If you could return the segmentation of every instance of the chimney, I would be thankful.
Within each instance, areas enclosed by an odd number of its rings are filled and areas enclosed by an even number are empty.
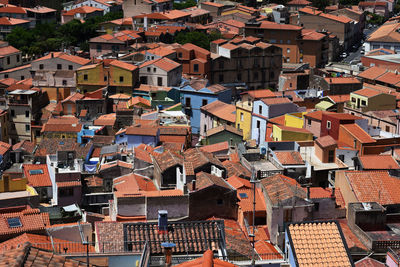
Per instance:
[[[165,262],[165,267],[169,267],[172,266],[172,250],[176,245],[173,243],[165,242],[160,245],[164,248]]]
[[[166,210],[159,210],[158,213],[158,230],[159,234],[163,234],[167,233],[168,221],[168,211]]]
[[[55,53],[51,52],[51,58],[54,58],[54,54]]]
[[[311,186],[307,185],[307,199],[310,200],[310,187]]]
[[[196,190],[196,180],[194,180],[196,179],[192,180],[192,191]]]

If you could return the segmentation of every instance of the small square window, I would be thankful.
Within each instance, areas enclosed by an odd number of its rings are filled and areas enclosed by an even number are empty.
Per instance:
[[[217,199],[217,205],[223,205],[223,199]]]
[[[329,121],[327,121],[326,129],[327,127],[327,129],[331,129],[331,122]]]
[[[60,70],[62,69],[62,64],[57,64],[57,69]]]
[[[65,86],[67,85],[67,80],[62,80],[62,85]]]
[[[207,99],[203,99],[202,102],[202,106],[204,106],[208,104],[208,100]]]
[[[68,65],[68,69],[71,70],[73,70],[73,66],[72,65]]]
[[[86,74],[84,74],[84,79],[83,77],[84,81],[86,81],[88,80],[88,75]]]
[[[122,76],[120,76],[119,79],[120,82],[124,82],[124,77]]]
[[[153,72],[156,72],[156,68],[153,68]]]
[[[151,68],[149,67],[147,67],[147,72],[151,72]]]
[[[30,114],[30,112],[29,111],[25,111],[25,117],[28,118],[29,118]]]
[[[43,70],[44,69],[44,65],[42,64],[40,64],[39,67],[40,70]]]
[[[27,132],[30,131],[30,125],[25,125],[25,129]]]

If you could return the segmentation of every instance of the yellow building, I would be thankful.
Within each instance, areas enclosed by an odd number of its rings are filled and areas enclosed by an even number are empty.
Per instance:
[[[25,177],[21,177],[23,173],[18,173],[18,176],[15,176],[15,174],[9,173],[5,173],[2,175],[2,179],[0,179],[0,191],[1,193],[6,192],[10,192],[23,191],[27,190],[27,180]]]
[[[243,134],[243,140],[250,140],[251,136],[251,131],[252,111],[252,102],[250,101],[240,101],[236,103],[236,120],[235,127],[238,129],[242,130]]]
[[[99,24],[99,28],[98,31],[102,33],[108,34],[112,34],[119,31],[128,30],[133,30],[132,18],[120,18],[122,19],[118,19],[111,21],[104,22]]]
[[[391,110],[396,109],[396,96],[394,95],[384,93],[378,90],[373,89],[369,88],[364,88],[350,93],[350,102],[346,105],[354,109],[359,110],[363,112],[372,111],[387,110]]]
[[[299,112],[301,113],[297,113],[285,114],[285,126],[297,128],[303,128],[304,122],[304,115],[308,112]]]
[[[312,141],[313,139],[313,134],[307,130],[299,128],[291,127],[280,125],[273,125],[273,140],[276,141]]]
[[[94,91],[103,87],[108,86],[109,90],[111,94],[120,93],[124,93],[130,95],[132,94],[132,90],[138,81],[139,77],[139,69],[137,66],[124,62],[116,60],[110,61],[103,61],[99,63],[83,66],[76,71],[77,87],[84,93],[90,91]]]

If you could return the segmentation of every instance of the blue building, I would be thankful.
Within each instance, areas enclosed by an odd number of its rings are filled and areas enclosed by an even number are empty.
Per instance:
[[[185,114],[189,116],[193,134],[199,134],[200,130],[200,118],[201,114],[200,109],[203,106],[213,102],[217,100],[227,103],[231,103],[232,97],[232,89],[218,84],[208,86],[204,83],[197,82],[190,84],[185,84],[179,88],[180,92],[180,99]]]
[[[132,126],[127,128],[116,133],[115,140],[115,144],[125,144],[128,149],[131,149],[140,145],[141,144],[145,144],[154,147],[158,145],[160,141],[160,132],[158,127],[142,127]]]
[[[90,126],[84,125],[81,130],[77,135],[77,142],[80,144],[85,144],[89,142],[89,140],[91,140],[95,134],[102,130],[103,126]]]

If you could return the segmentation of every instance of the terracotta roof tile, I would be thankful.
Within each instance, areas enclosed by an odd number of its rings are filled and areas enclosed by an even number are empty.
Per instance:
[[[325,81],[329,84],[361,84],[361,82],[357,79],[353,77],[334,77],[330,78],[324,78]]]
[[[354,124],[343,124],[339,126],[342,127],[348,132],[355,138],[362,143],[373,143],[377,141],[374,139],[359,126],[357,124],[353,123]]]
[[[198,173],[196,173],[196,190],[198,190],[215,185],[226,188],[232,190],[232,187],[222,178],[202,171]]]
[[[301,156],[300,152],[296,151],[276,151],[274,152],[279,162],[283,165],[304,165],[305,163],[302,157]]]
[[[129,135],[135,135],[152,136],[156,136],[158,133],[159,135],[159,129],[157,128],[146,126],[131,126],[126,129],[126,134]]]
[[[346,219],[340,219],[338,220],[340,225],[347,244],[348,248],[353,251],[359,251],[360,249],[366,251],[367,251],[367,248],[365,246],[359,239],[351,230],[349,227]]]
[[[174,152],[167,150],[161,154],[157,155],[154,156],[154,158],[160,168],[162,172],[166,170],[171,167],[174,167],[178,165],[183,166],[183,157],[180,155]]]
[[[255,90],[247,91],[240,94],[243,95],[247,94],[254,99],[267,98],[274,98],[276,97],[274,93],[270,90],[268,89],[264,89],[266,90]]]
[[[14,18],[8,17],[1,17],[0,20],[0,25],[10,26],[11,25],[26,24],[30,22],[27,20]]]
[[[363,170],[383,170],[396,169],[400,169],[400,166],[394,158],[390,155],[364,155],[358,157],[361,164],[363,168]]]
[[[62,13],[62,16],[73,16],[78,13],[83,14],[89,14],[98,11],[103,12],[104,10],[100,8],[97,8],[89,6],[82,6],[77,8],[69,10],[69,11]]]
[[[208,251],[204,252],[203,256],[194,260],[191,260],[174,266],[179,267],[186,267],[205,266],[224,267],[234,267],[237,265],[227,262],[223,261],[219,259],[215,259],[214,256],[213,252],[210,250],[206,250]]]
[[[364,78],[365,79],[374,80],[381,76],[385,73],[387,72],[387,70],[383,68],[375,66],[372,67],[358,74],[358,77]]]
[[[12,145],[4,142],[0,141],[0,155],[3,155],[11,149]]]
[[[248,188],[246,189],[251,189],[252,186],[249,180],[247,179],[242,178],[234,175],[234,176],[229,177],[226,181],[233,187],[238,190],[239,189]]]
[[[193,163],[193,167],[195,171],[195,172],[199,171],[203,166],[209,163],[215,165],[224,169],[224,167],[220,161],[211,153],[206,152],[202,151],[198,148],[190,148],[184,152],[184,161]]]
[[[311,4],[312,3],[306,0],[293,0],[288,2],[285,4],[290,5],[304,5],[306,6]]]
[[[237,194],[240,201],[238,204],[242,211],[245,212],[252,212],[253,210],[254,195],[252,189],[244,188],[242,188],[237,190]],[[266,212],[266,208],[264,196],[262,193],[261,189],[257,188],[256,191],[255,203],[256,202],[255,208],[256,212]]]
[[[95,120],[94,121],[94,125],[99,126],[114,126],[116,119],[116,113],[112,113],[108,114],[105,114],[100,116]]]
[[[281,97],[277,98],[264,98],[260,100],[263,102],[267,105],[273,105],[282,104],[291,103],[291,102],[288,98],[284,97]]]
[[[219,3],[213,2],[203,2],[200,4],[212,5],[210,6],[220,7],[224,7],[224,5]]]
[[[371,258],[367,256],[367,257],[364,258],[356,262],[355,263],[355,267],[384,267],[387,265],[383,263]]]
[[[239,136],[243,136],[243,135],[242,131],[233,126],[225,124],[223,124],[221,125],[208,130],[206,133],[207,138],[208,137],[224,131],[226,131],[230,132]]]
[[[56,183],[58,188],[73,187],[81,187],[82,185],[80,181],[67,181],[63,182],[58,182]]]
[[[217,144],[208,145],[200,147],[201,150],[207,152],[213,153],[218,152],[225,151],[227,152],[229,148],[229,144],[228,141],[223,141],[225,142],[215,143]]]
[[[26,152],[31,154],[33,153],[36,146],[35,144],[27,140],[24,140],[12,146],[12,149],[13,151],[18,150],[22,150]]]
[[[3,210],[0,210],[0,236],[8,236],[21,233],[35,231],[44,231],[46,225],[50,225],[48,213],[42,213],[37,209],[33,209],[30,208],[12,212],[7,212]],[[18,218],[20,222],[20,226],[14,227],[10,227],[7,220],[11,218]]]
[[[138,69],[138,67],[134,65],[121,61],[117,60],[113,60],[113,61],[109,63],[109,65],[120,68],[130,71],[134,71],[134,70]]]
[[[146,67],[150,65],[153,65],[162,69],[168,72],[172,70],[181,66],[182,65],[178,63],[165,57],[157,59],[156,59],[149,61],[147,61],[139,66],[142,68]]]
[[[120,160],[116,160],[116,161],[103,164],[100,167],[100,171],[110,168],[115,167],[120,167],[124,168],[131,169],[133,168],[133,164],[125,162]]]
[[[327,147],[337,145],[337,142],[329,135],[325,135],[327,136],[320,137],[316,139],[316,143],[320,145],[320,146],[324,148]]]
[[[345,16],[329,14],[325,13],[322,13],[318,16],[322,17],[339,22],[344,23],[349,23],[353,21],[353,20]]]
[[[235,105],[229,104],[227,104],[218,100],[201,107],[202,112],[206,112],[224,120],[234,123],[236,119],[236,109]]]
[[[54,58],[59,58],[64,60],[76,63],[81,65],[85,65],[89,63],[91,61],[88,59],[86,59],[78,56],[70,55],[67,54],[62,52],[50,52],[49,54],[34,61],[35,62],[36,62],[49,59],[51,59],[53,55]]]
[[[400,188],[400,179],[389,175],[387,171],[345,171],[345,174],[357,200],[360,202],[377,202],[382,205],[396,204],[400,203],[400,196],[398,188]]]
[[[25,176],[28,180],[28,182],[31,186],[36,187],[51,187],[52,183],[50,177],[47,166],[47,164],[23,164],[23,167]]]
[[[102,187],[103,185],[103,178],[102,178],[94,175],[86,178],[85,177],[86,185],[89,187]]]
[[[342,239],[340,225],[336,222],[316,222],[310,223],[289,224],[287,229],[289,237],[293,246],[294,253],[299,266],[305,266],[309,265],[318,266],[352,266],[350,256],[347,251],[346,241]],[[304,244],[312,244],[312,249],[308,249]],[[327,251],[333,251],[336,253],[327,254]]]
[[[251,172],[239,162],[233,162],[229,160],[227,160],[222,163],[225,167],[227,171],[227,177],[236,176],[245,178],[250,178],[251,176]]]
[[[122,197],[127,196],[130,194],[137,193],[141,191],[157,191],[157,189],[150,178],[142,176],[137,174],[133,173],[118,177],[113,180],[113,186],[114,192],[117,197]]]
[[[384,74],[376,78],[376,82],[377,81],[385,83],[392,85],[398,85],[400,82],[400,74],[397,74],[389,71]]]
[[[274,205],[282,201],[295,197],[306,198],[306,192],[302,189],[300,184],[295,180],[281,174],[277,174],[270,177],[262,179],[261,182],[262,186],[263,186],[268,197]]]

